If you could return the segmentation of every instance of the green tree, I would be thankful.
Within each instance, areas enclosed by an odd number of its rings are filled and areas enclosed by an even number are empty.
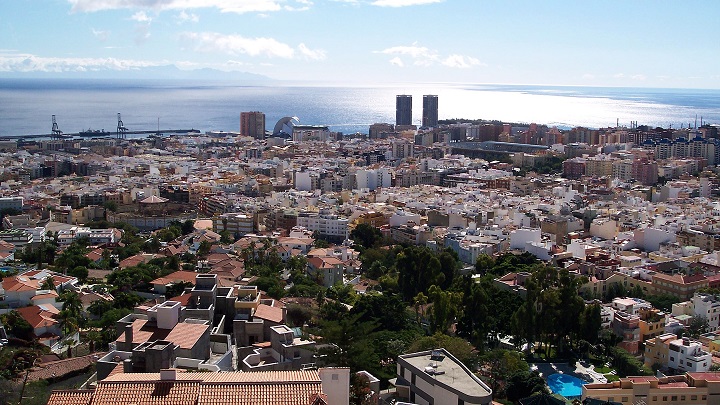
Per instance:
[[[76,277],[81,284],[85,284],[87,280],[89,273],[87,267],[83,266],[77,266],[67,271],[68,275],[75,277]]]
[[[490,256],[484,253],[479,255],[476,261],[475,266],[475,272],[479,274],[486,274],[492,271],[495,265],[494,259]]]
[[[443,348],[449,352],[455,357],[469,368],[474,370],[474,366],[477,361],[477,355],[469,342],[459,337],[450,336],[440,333],[435,333],[434,335],[421,337],[413,342],[407,349],[408,352],[417,352],[430,350],[434,349]]]
[[[528,397],[535,393],[542,393],[547,391],[545,380],[539,375],[537,371],[531,371],[526,370],[522,371],[519,371],[511,375],[508,379],[506,387],[507,400],[515,402],[523,398]]]
[[[580,328],[579,337],[585,341],[589,342],[591,344],[598,342],[599,334],[602,325],[601,308],[599,304],[593,304],[591,305],[586,305],[580,318]]]
[[[707,317],[701,316],[694,316],[690,321],[686,329],[686,335],[693,338],[697,339],[703,334],[709,331],[709,325]]]
[[[233,237],[233,236],[229,231],[225,230],[224,230],[220,232],[220,237],[221,235],[220,242],[222,244],[229,244],[234,242]]]
[[[382,237],[380,230],[373,226],[365,223],[361,223],[356,226],[350,233],[350,237],[356,244],[365,249],[375,247],[380,244]]]
[[[53,277],[52,276],[48,276],[42,283],[40,287],[41,290],[50,290],[54,291],[56,288],[55,281]]]
[[[210,252],[212,246],[211,243],[206,240],[203,240],[200,244],[198,248],[197,255],[202,258],[207,257],[207,256]]]
[[[18,312],[13,310],[7,313],[0,315],[0,320],[5,326],[9,334],[18,338],[28,341],[33,338],[33,328]]]
[[[167,287],[165,294],[165,297],[168,299],[179,296],[184,294],[186,288],[190,288],[193,287],[193,284],[189,282],[177,282],[179,283],[174,283]]]
[[[429,288],[428,293],[429,300],[432,304],[430,320],[430,326],[432,331],[446,333],[454,321],[460,310],[460,305],[462,301],[462,294],[450,291],[444,291],[439,287],[434,285]]]
[[[402,300],[396,295],[390,295],[374,293],[361,295],[350,311],[350,315],[359,315],[359,322],[375,322],[380,330],[399,331],[407,328],[409,324],[406,307]]]
[[[669,294],[660,294],[656,295],[648,295],[644,298],[656,308],[668,312],[672,311],[672,305],[680,302],[679,298],[673,295]]]
[[[118,204],[114,201],[106,201],[103,203],[103,207],[108,210],[112,212],[117,212],[118,208]]]
[[[482,356],[479,358],[480,368],[486,372],[488,376],[491,389],[496,393],[499,391],[500,386],[508,380],[512,376],[519,372],[527,371],[530,367],[525,360],[523,354],[519,352],[501,349],[495,349]]]
[[[314,334],[319,335],[318,343],[318,352],[323,364],[341,367],[350,367],[352,373],[373,367],[380,361],[370,342],[371,337],[377,326],[369,322],[360,322],[360,314],[344,316],[338,319],[322,321],[320,327]]]

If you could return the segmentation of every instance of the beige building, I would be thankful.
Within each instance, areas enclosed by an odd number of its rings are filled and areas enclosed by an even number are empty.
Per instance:
[[[582,386],[582,399],[590,398],[619,403],[626,405],[642,404],[651,405],[661,404],[666,405],[709,405],[720,404],[720,374],[713,372],[689,372],[683,375],[658,378],[647,376],[620,378],[620,381],[602,384],[587,384]]]

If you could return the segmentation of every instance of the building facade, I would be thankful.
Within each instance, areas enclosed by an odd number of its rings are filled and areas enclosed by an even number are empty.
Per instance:
[[[438,124],[438,95],[423,95],[423,106],[422,127],[436,127]]]
[[[412,95],[397,95],[396,100],[396,125],[412,125]]]
[[[258,139],[264,139],[265,135],[265,114],[258,111],[253,111],[251,112],[241,112],[241,118],[240,133],[245,136],[249,136]]]

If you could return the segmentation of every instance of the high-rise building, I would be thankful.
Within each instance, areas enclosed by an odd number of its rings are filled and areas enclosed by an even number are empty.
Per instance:
[[[240,133],[245,136],[249,136],[258,139],[265,139],[265,114],[258,111],[253,111],[251,112],[241,112],[240,122],[241,120]]]
[[[396,125],[412,125],[412,95],[397,95],[396,100]]]
[[[423,95],[423,106],[422,127],[436,127],[438,124],[438,95]]]

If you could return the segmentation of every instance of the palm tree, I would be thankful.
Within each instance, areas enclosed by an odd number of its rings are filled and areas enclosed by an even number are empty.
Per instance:
[[[59,297],[59,301],[63,302],[62,309],[61,313],[65,312],[66,313],[65,317],[74,319],[74,323],[78,326],[83,325],[85,320],[82,312],[83,308],[82,306],[82,302],[78,293],[71,291],[66,291]]]

